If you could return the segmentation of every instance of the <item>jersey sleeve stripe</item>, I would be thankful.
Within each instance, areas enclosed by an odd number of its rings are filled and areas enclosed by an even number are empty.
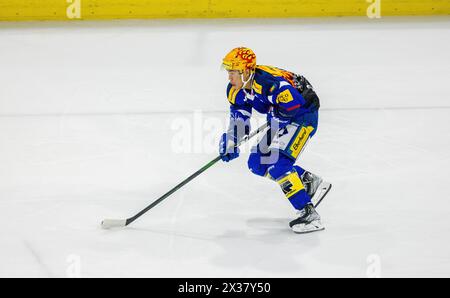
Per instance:
[[[287,111],[291,111],[300,107],[302,105],[298,104],[296,105],[286,109]]]
[[[228,95],[228,99],[231,104],[235,104],[236,96],[238,92],[238,90],[236,90],[233,86],[230,90],[229,94]]]

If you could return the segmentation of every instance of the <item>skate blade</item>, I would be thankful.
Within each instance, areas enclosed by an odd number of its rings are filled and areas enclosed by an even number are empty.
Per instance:
[[[296,234],[305,234],[324,230],[325,228],[321,223],[316,221],[306,225],[301,224],[293,226],[292,229]]]
[[[322,182],[319,186],[318,190],[316,192],[311,200],[315,208],[316,207],[322,202],[322,201],[331,189],[332,185],[331,183],[326,182]]]

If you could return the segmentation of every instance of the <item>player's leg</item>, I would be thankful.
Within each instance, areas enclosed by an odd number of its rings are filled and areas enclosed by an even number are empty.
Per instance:
[[[309,171],[304,169],[298,165],[294,165],[301,178],[307,192],[311,196],[313,205],[317,207],[329,191],[331,188],[331,183],[324,180],[319,176]],[[308,139],[304,145],[302,150],[306,147],[311,138],[314,136],[317,131],[318,125],[318,110],[304,115],[302,119],[302,126],[311,126],[314,128],[311,132]],[[310,92],[302,94],[308,102],[318,102],[318,98],[315,92],[309,89]],[[316,98],[315,100],[311,98]]]
[[[258,144],[253,148],[248,161],[249,168],[254,174],[267,177],[278,182],[286,197],[298,213],[298,218],[289,224],[295,232],[301,233],[315,231],[323,229],[319,216],[311,203],[311,197],[306,189],[301,177],[306,177],[307,172],[299,166],[293,165],[303,150],[311,137],[315,132],[314,122],[306,119],[304,120],[311,125],[303,126],[295,123],[278,130],[274,133],[269,130]]]
[[[271,150],[270,147],[275,134],[270,130],[268,130],[259,143],[253,148],[248,160],[248,166],[251,172],[259,176],[267,177],[275,181],[277,181],[284,177],[281,183],[286,186],[283,190],[293,205],[297,209],[302,208],[310,201],[310,197],[306,195],[307,191],[304,187],[300,177],[300,183],[297,183],[298,178],[306,172],[298,166],[294,166],[295,159],[289,158],[284,155],[280,155],[279,150]],[[289,184],[291,182],[293,188],[288,190]],[[296,191],[300,191],[299,195]]]
[[[273,164],[268,167],[267,173],[267,177],[277,182],[280,186],[285,196],[296,210],[302,210],[305,206],[311,202],[311,198],[308,194],[300,177],[293,164],[296,161],[289,158],[282,154],[280,154],[277,161]]]
[[[301,175],[306,173],[300,166],[294,166],[294,164],[299,157],[311,137],[315,132],[315,127],[312,125],[301,125],[293,123],[282,129],[277,133],[270,146],[270,151],[274,154],[278,154],[278,160],[268,168],[268,172],[271,178],[278,182],[286,197],[297,211],[299,217],[290,223],[291,228],[298,233],[303,233],[316,231],[324,229],[319,216],[311,202],[311,198],[306,189],[304,184],[301,179]]]

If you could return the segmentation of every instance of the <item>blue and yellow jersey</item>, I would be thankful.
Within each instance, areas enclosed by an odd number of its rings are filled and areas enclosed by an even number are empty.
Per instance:
[[[252,86],[252,92],[254,96],[252,103],[253,108],[261,113],[268,113],[271,107],[275,109],[279,115],[285,118],[294,118],[310,111],[305,106],[305,100],[298,89],[295,86],[294,80],[296,75],[291,72],[275,67],[258,65],[256,68]]]
[[[307,113],[318,110],[319,105],[318,100],[312,104],[311,101],[307,102],[306,101],[299,89],[312,88],[307,80],[303,77],[282,69],[270,66],[257,65],[251,88],[244,91],[243,89],[236,89],[230,84],[228,84],[226,95],[230,104],[230,121],[242,120],[248,122],[253,109],[263,114],[268,114],[270,113],[282,121],[290,121],[301,118]]]

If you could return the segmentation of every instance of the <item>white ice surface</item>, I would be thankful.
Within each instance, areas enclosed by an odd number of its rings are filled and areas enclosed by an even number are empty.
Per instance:
[[[363,277],[373,274],[389,277],[410,276],[450,276],[450,198],[448,189],[450,160],[450,18],[369,20],[356,18],[328,20],[187,21],[183,22],[141,21],[86,23],[2,23],[0,29],[0,276],[62,277],[80,274],[84,277],[288,277],[337,276]],[[277,65],[305,74],[317,89],[322,103],[319,130],[298,163],[333,183],[333,190],[319,208],[326,230],[315,234],[296,235],[287,228],[294,213],[275,183],[253,175],[246,169],[247,150],[231,164],[219,163],[125,229],[101,230],[100,223],[103,218],[126,218],[137,212],[216,156],[218,137],[226,122],[225,73],[219,71],[220,59],[229,49],[243,44],[255,49],[261,64]],[[179,137],[190,131],[191,146],[180,146]],[[191,125],[180,130],[180,122]]]

